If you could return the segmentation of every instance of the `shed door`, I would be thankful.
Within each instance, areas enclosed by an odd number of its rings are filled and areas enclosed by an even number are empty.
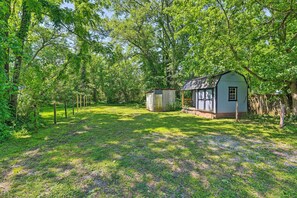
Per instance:
[[[204,96],[205,98],[204,94],[204,90],[199,90],[198,95],[198,109],[200,110],[204,110]]]
[[[155,111],[162,111],[162,94],[155,94]]]
[[[211,89],[206,89],[205,92],[205,110],[208,111],[213,111],[213,90]]]

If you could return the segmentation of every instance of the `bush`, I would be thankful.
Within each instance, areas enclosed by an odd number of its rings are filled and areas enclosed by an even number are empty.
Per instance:
[[[174,111],[181,110],[182,106],[181,108],[181,103],[178,99],[177,101],[173,102],[175,103],[169,104],[167,106],[168,111]]]
[[[10,113],[8,103],[9,89],[9,85],[6,81],[6,77],[4,72],[3,69],[0,69],[0,142],[8,138],[10,135],[9,127],[7,125],[8,120],[9,122],[10,117]]]
[[[8,138],[9,138],[11,134],[9,128],[6,124],[0,123],[0,142],[2,142]]]

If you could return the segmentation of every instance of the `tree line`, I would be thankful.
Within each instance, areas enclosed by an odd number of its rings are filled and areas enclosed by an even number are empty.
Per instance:
[[[77,0],[4,0],[0,2],[0,84],[0,125],[1,137],[7,137],[14,126],[18,126],[25,122],[30,122],[33,106],[38,109],[45,104],[50,104],[54,101],[61,102],[72,97],[77,93],[89,95],[94,103],[101,102],[115,103],[124,102],[143,102],[144,91],[153,88],[180,88],[184,81],[195,76],[210,75],[229,70],[235,70],[244,74],[249,81],[251,92],[258,93],[280,93],[290,96],[290,107],[292,114],[297,115],[297,61],[296,57],[297,27],[297,3],[291,0],[279,2],[267,0],[192,0],[188,1],[178,0],[107,0],[103,1]]]

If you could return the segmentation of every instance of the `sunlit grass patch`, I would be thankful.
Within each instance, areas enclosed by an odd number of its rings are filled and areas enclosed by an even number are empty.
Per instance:
[[[237,123],[232,119],[211,120],[179,112],[150,112],[136,105],[118,106],[101,105],[101,106],[82,108],[72,116],[71,107],[68,111],[68,118],[64,118],[64,110],[62,106],[58,106],[58,124],[53,126],[53,107],[47,107],[42,111],[41,115],[47,126],[34,133],[25,130],[17,132],[9,141],[0,145],[0,178],[0,195],[16,197],[81,197],[85,196],[102,197],[130,197],[134,196],[143,197],[160,197],[164,196],[187,197],[193,196],[202,197],[208,196],[215,197],[279,197],[283,196],[292,197],[296,196],[297,176],[297,163],[296,124],[288,124],[285,129],[279,130],[277,121],[272,119],[261,121],[245,119]]]

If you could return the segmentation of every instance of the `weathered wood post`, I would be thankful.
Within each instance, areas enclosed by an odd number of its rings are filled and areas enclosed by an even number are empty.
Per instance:
[[[74,97],[72,95],[72,113],[74,116],[74,110],[75,112],[74,107],[75,109],[74,104]]]
[[[184,91],[182,91],[182,108],[184,108]]]
[[[280,128],[283,128],[284,126],[285,111],[285,105],[281,103],[280,106],[281,110],[280,108]]]
[[[77,93],[76,107],[77,105],[77,111],[78,113],[79,105],[79,97]]]
[[[54,124],[57,124],[56,109],[56,102],[54,102]]]
[[[238,118],[238,100],[236,100],[236,110],[235,117],[237,123],[239,119]]]
[[[65,116],[66,119],[68,117],[67,112],[67,102],[65,98],[64,104]]]
[[[34,104],[34,128],[37,133],[38,129],[37,118],[38,115],[37,110],[37,106],[38,105]]]
[[[82,106],[82,95],[80,93],[80,110]]]

